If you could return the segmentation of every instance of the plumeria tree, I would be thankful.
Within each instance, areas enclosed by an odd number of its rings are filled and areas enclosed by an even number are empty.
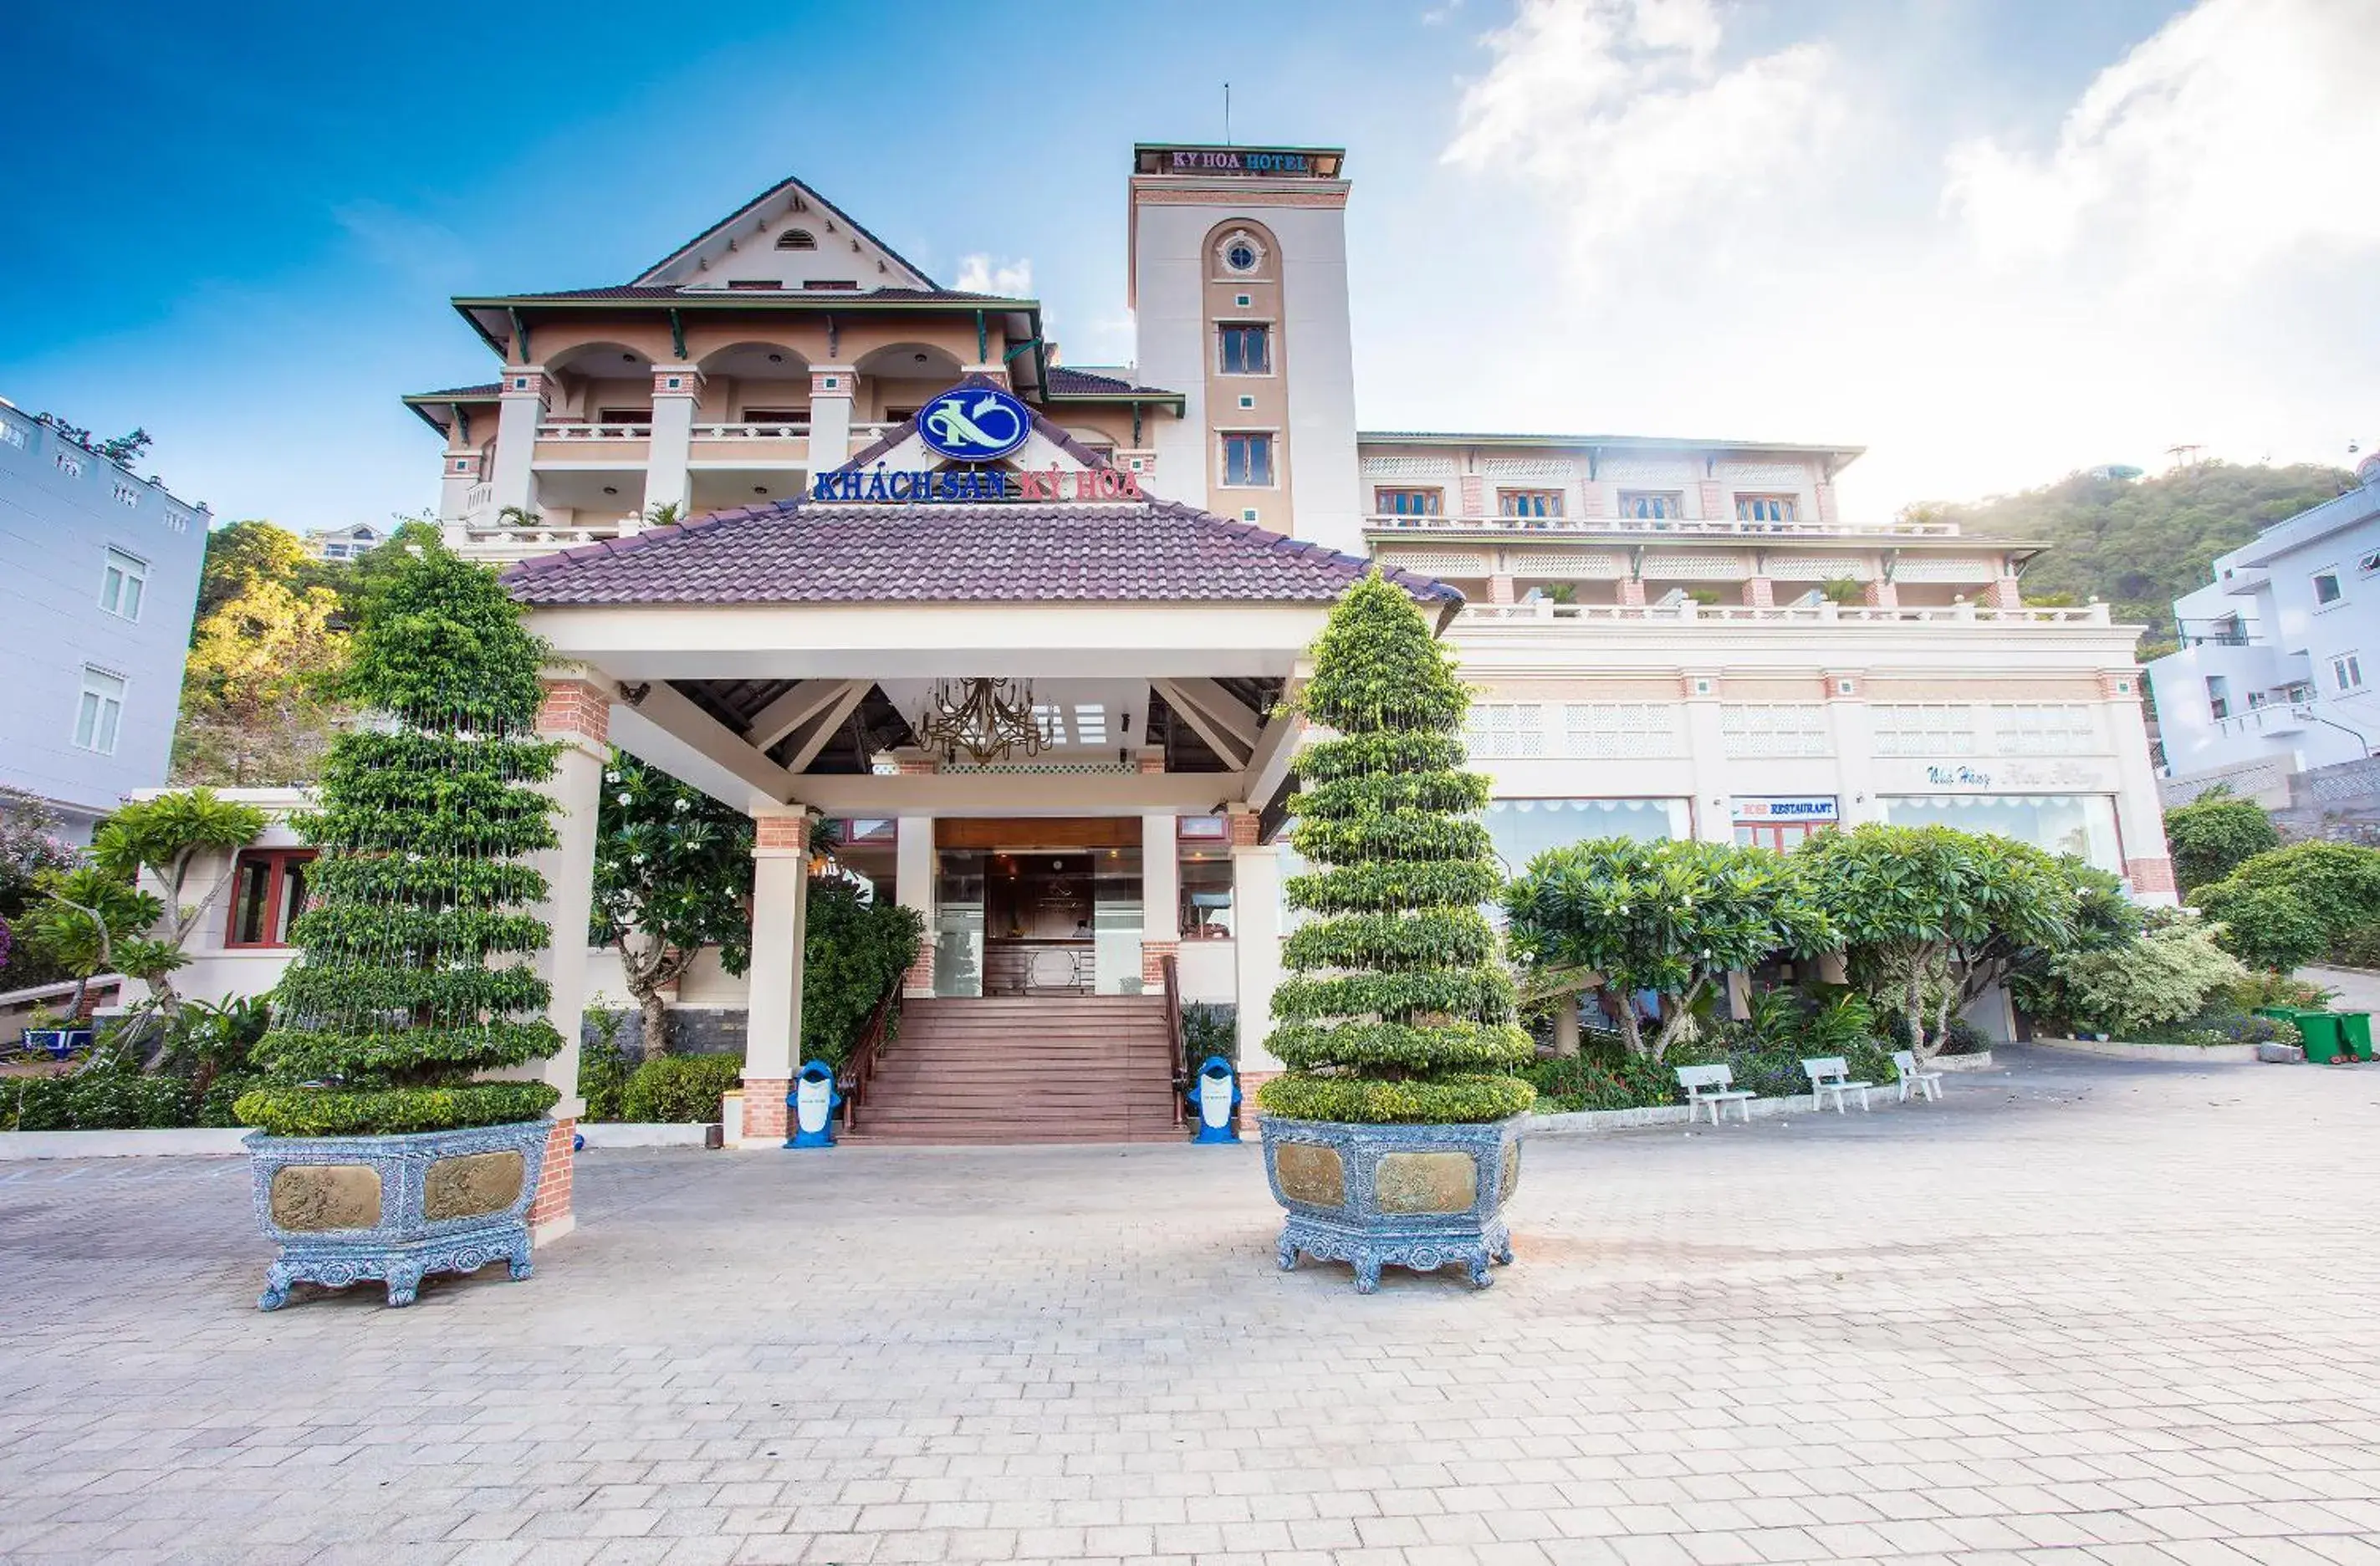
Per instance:
[[[1508,1072],[1533,1057],[1529,1038],[1513,1022],[1514,987],[1484,910],[1501,882],[1487,833],[1476,818],[1488,800],[1488,780],[1467,771],[1460,726],[1469,700],[1448,654],[1408,596],[1373,573],[1341,600],[1314,649],[1314,674],[1297,699],[1306,717],[1328,733],[1298,755],[1293,845],[1319,869],[1288,881],[1290,904],[1316,916],[1285,941],[1269,1047],[1291,1070],[1260,1088],[1259,1105],[1277,1116],[1342,1122],[1440,1123],[1500,1120],[1528,1109],[1535,1092]]]
[[[616,750],[605,771],[594,872],[595,938],[619,949],[626,986],[640,1010],[642,1048],[648,1056],[667,1051],[668,1020],[662,991],[678,981],[704,946],[716,946],[726,971],[741,975],[748,964],[753,870],[751,819]]]
[[[492,573],[431,546],[399,567],[358,633],[346,692],[376,719],[335,740],[319,789],[320,807],[297,824],[320,852],[310,876],[310,904],[291,930],[302,953],[278,986],[275,1025],[252,1052],[269,1082],[237,1100],[238,1118],[279,1135],[343,1135],[424,1132],[534,1120],[557,1101],[557,1090],[540,1081],[478,1080],[489,1069],[519,1066],[556,1052],[563,1040],[544,1016],[551,989],[527,959],[547,947],[552,932],[530,909],[548,895],[544,878],[524,856],[554,845],[550,800],[535,787],[552,774],[557,748],[534,737],[542,652]]]
[[[2068,951],[2129,939],[2140,927],[2111,877],[2070,857],[2062,859],[2013,839],[1946,828],[1867,824],[1850,832],[1827,832],[1797,852],[1860,981],[1881,1006],[1902,1014],[1915,1053],[1928,1059],[1947,1044],[1951,1019],[1993,984]]]
[[[1616,836],[1545,851],[1509,889],[1505,899],[1514,954],[1558,988],[1598,988],[1631,1053],[1658,1062],[1689,1026],[1696,1006],[1714,983],[1778,953],[1802,955],[1830,948],[1833,928],[1792,856],[1768,849],[1691,841],[1645,842]],[[1633,1002],[1644,990],[1660,997],[1660,1026],[1648,1040]]]

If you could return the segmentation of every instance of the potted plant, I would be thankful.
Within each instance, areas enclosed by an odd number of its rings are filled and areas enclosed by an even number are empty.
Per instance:
[[[551,931],[528,910],[546,896],[546,881],[522,856],[554,844],[549,799],[534,787],[552,773],[555,749],[532,736],[540,697],[539,648],[492,573],[433,548],[402,567],[357,636],[347,691],[379,717],[335,741],[319,787],[319,808],[294,822],[319,852],[292,940],[302,951],[277,988],[274,1024],[252,1052],[265,1082],[236,1101],[252,1159],[254,1208],[265,1234],[281,1244],[259,1305],[277,1308],[294,1283],[383,1280],[391,1305],[410,1304],[424,1275],[509,1259],[515,1279],[530,1273],[528,1212],[537,1190],[557,1089],[537,1080],[480,1080],[482,1072],[522,1066],[556,1052],[563,1041],[545,1017],[550,988],[522,957],[543,950]]]
[[[1299,1253],[1354,1263],[1359,1291],[1373,1292],[1384,1264],[1426,1270],[1461,1260],[1477,1287],[1490,1282],[1489,1262],[1512,1259],[1503,1210],[1519,1176],[1519,1118],[1535,1099],[1530,1085],[1507,1073],[1533,1057],[1529,1038],[1514,1024],[1515,992],[1484,908],[1499,895],[1502,880],[1478,814],[1488,802],[1488,780],[1462,769],[1467,754],[1459,728],[1470,699],[1416,605],[1375,572],[1343,597],[1314,649],[1314,674],[1297,701],[1325,734],[1298,755],[1292,844],[1318,869],[1287,881],[1289,904],[1314,916],[1286,940],[1269,1048],[1290,1069],[1257,1092],[1268,1176],[1288,1216],[1279,1244],[1280,1266],[1293,1269]]]

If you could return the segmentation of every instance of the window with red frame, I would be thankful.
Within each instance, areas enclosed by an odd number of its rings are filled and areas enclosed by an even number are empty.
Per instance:
[[[243,851],[237,857],[232,883],[232,895],[225,943],[227,947],[283,947],[288,944],[290,924],[304,911],[306,866],[316,856],[311,849]]]

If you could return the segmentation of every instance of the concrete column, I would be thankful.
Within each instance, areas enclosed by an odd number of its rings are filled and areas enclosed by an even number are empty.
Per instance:
[[[533,471],[534,443],[548,406],[548,387],[545,373],[540,368],[507,368],[501,382],[499,423],[492,482],[492,506],[498,511],[509,506],[532,511],[535,505]]]
[[[750,1141],[781,1140],[787,1135],[785,1099],[800,1053],[808,846],[808,812],[795,806],[784,814],[756,819],[754,904],[744,1086],[744,1137]]]
[[[1232,816],[1233,905],[1239,1065],[1244,1079],[1278,1075],[1283,1064],[1265,1048],[1271,1027],[1270,1005],[1281,974],[1281,858],[1277,848],[1255,842],[1256,819],[1252,814]]]
[[[704,381],[701,371],[689,366],[656,368],[653,372],[653,416],[647,467],[645,495],[648,509],[656,504],[675,504],[685,513],[691,505],[689,467],[691,433]]]
[[[1827,673],[1828,713],[1836,759],[1839,821],[1846,829],[1883,819],[1874,784],[1873,725],[1865,694],[1864,674],[1852,671],[1831,670]]]
[[[1697,840],[1717,843],[1732,843],[1733,832],[1730,793],[1732,783],[1720,722],[1719,678],[1716,674],[1689,674],[1681,681],[1687,720],[1690,768],[1695,792],[1693,807],[1694,834]]]
[[[814,366],[811,371],[811,393],[808,472],[813,476],[844,467],[851,454],[850,433],[856,373],[847,365]]]
[[[2168,907],[2178,903],[2178,885],[2163,826],[2163,808],[2145,730],[2145,720],[2140,698],[2141,670],[2131,668],[2102,672],[2099,677],[2104,710],[2119,768],[2119,786],[2116,796],[2117,824],[2125,860],[2125,874],[2136,901]]]
[[[897,819],[896,896],[900,905],[918,912],[926,932],[917,961],[904,977],[903,994],[911,997],[931,997],[934,993],[937,907],[936,901],[936,819],[931,816],[903,816]]]
[[[467,516],[468,492],[480,482],[479,454],[475,451],[450,451],[445,455],[442,480],[439,516],[442,521],[459,521]]]
[[[1162,959],[1178,954],[1180,939],[1178,818],[1172,812],[1147,812],[1142,816],[1142,910],[1141,970],[1144,990],[1154,993],[1162,989]]]
[[[536,727],[540,737],[563,745],[553,773],[540,790],[555,802],[556,847],[531,856],[531,863],[547,880],[547,898],[534,911],[550,928],[549,942],[535,966],[551,989],[547,1018],[564,1041],[558,1052],[530,1070],[562,1095],[548,1113],[552,1123],[539,1188],[530,1215],[533,1244],[543,1244],[566,1235],[575,1225],[571,1198],[575,1123],[586,1108],[577,1094],[580,1039],[587,991],[588,931],[602,771],[608,760],[609,694],[587,678],[549,678]]]

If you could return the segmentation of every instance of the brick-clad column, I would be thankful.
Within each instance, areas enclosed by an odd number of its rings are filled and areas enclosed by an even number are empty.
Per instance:
[[[744,1090],[744,1136],[747,1142],[782,1141],[787,1135],[785,1099],[799,1059],[802,1026],[802,992],[808,849],[808,812],[795,806],[787,813],[756,818],[754,907]]]
[[[1746,605],[1760,608],[1774,607],[1774,590],[1772,579],[1765,576],[1755,576],[1746,579],[1744,589],[1744,601]]]
[[[1717,479],[1706,479],[1699,481],[1696,489],[1701,520],[1722,520],[1724,501],[1723,487]]]
[[[1995,581],[1991,589],[1990,605],[1996,609],[2013,610],[2023,607],[2019,578],[2012,575],[2003,575]]]
[[[1620,580],[1618,602],[1623,606],[1643,607],[1646,601],[1645,586],[1641,579],[1630,577]]]
[[[1491,604],[1509,605],[1514,601],[1514,580],[1510,575],[1490,575],[1488,582],[1488,601]]]
[[[1487,514],[1484,478],[1475,474],[1463,474],[1459,479],[1459,494],[1462,515],[1467,516],[1480,516]]]
[[[1818,522],[1831,526],[1838,521],[1838,504],[1836,488],[1831,480],[1821,480],[1816,484],[1815,492]]]
[[[547,678],[536,727],[540,737],[562,744],[553,774],[540,789],[555,802],[556,846],[530,857],[548,883],[547,898],[535,911],[550,927],[549,941],[536,966],[552,991],[546,1017],[563,1039],[561,1050],[535,1070],[561,1096],[552,1110],[545,1161],[531,1212],[532,1244],[543,1244],[566,1235],[576,1224],[571,1206],[573,1164],[572,1134],[585,1106],[577,1095],[579,1048],[586,996],[587,943],[602,769],[608,762],[609,691],[588,677]]]
[[[1870,607],[1898,608],[1896,585],[1889,580],[1879,577],[1869,581],[1865,588],[1865,602]]]

